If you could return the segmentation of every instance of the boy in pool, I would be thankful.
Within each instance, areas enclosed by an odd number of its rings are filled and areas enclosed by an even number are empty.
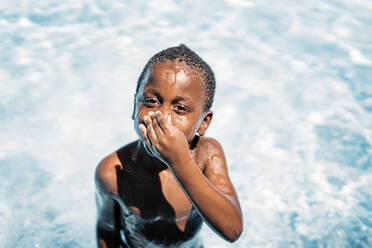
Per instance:
[[[214,96],[215,82],[212,70],[201,58],[183,44],[179,46],[166,49],[153,56],[146,65],[138,80],[133,113],[134,127],[140,139],[121,148],[103,159],[98,166],[96,171],[97,233],[98,247],[194,247],[203,247],[197,235],[204,220],[214,231],[227,241],[233,242],[238,239],[242,231],[242,215],[237,195],[229,178],[222,146],[215,139],[204,137],[213,115],[210,110]]]

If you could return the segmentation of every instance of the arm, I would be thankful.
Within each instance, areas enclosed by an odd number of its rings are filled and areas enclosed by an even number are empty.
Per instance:
[[[183,133],[175,127],[166,121],[163,115],[160,113],[152,121],[144,118],[147,125],[146,129],[143,124],[140,124],[140,130],[153,154],[166,163],[182,188],[200,215],[204,220],[215,232],[228,241],[233,242],[239,238],[243,228],[242,215],[237,196],[228,175],[227,171],[225,158],[221,147],[217,141],[210,139],[207,149],[209,159],[206,166],[205,177],[199,169],[189,154],[188,145],[185,137]]]
[[[203,174],[189,155],[178,158],[181,160],[172,162],[172,171],[186,194],[206,223],[218,234],[226,240],[232,242],[236,241],[241,234],[243,228],[242,215],[238,199],[232,184],[228,176],[226,164],[223,152],[221,147],[216,140],[212,140],[213,153],[208,162],[204,176]]]
[[[97,240],[97,244],[99,248],[116,248],[121,247],[120,232],[119,226],[120,210],[118,202],[114,199],[112,191],[115,190],[110,186],[113,185],[113,174],[109,172],[109,159],[105,158],[100,164],[97,168],[95,177],[96,189],[97,220],[96,227]]]

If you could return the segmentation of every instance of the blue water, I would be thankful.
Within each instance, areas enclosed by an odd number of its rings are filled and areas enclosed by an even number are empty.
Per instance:
[[[226,243],[204,225],[201,235],[207,247],[372,247],[372,112],[372,1],[325,1],[314,4],[309,1],[246,1],[242,0],[204,1],[198,5],[185,1],[115,1],[103,2],[90,0],[45,2],[20,0],[0,3],[0,247],[93,247],[95,243],[94,225],[96,217],[93,176],[96,165],[104,156],[136,138],[130,117],[136,81],[143,66],[154,53],[167,47],[185,43],[207,61],[215,72],[217,83],[213,120],[207,134],[219,140],[225,150],[231,178],[239,196],[244,216],[244,233],[235,244]]]

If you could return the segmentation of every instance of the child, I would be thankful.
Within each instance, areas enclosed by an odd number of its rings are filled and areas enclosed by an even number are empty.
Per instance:
[[[181,46],[169,48],[153,56],[146,65],[138,80],[133,113],[134,127],[140,139],[119,149],[102,160],[96,169],[96,199],[98,211],[97,228],[97,241],[99,247],[193,247],[198,248],[203,246],[197,236],[203,221],[226,241],[235,242],[242,232],[242,214],[237,196],[228,175],[224,153],[219,143],[215,139],[204,137],[213,115],[210,110],[214,96],[215,82],[212,70],[201,58],[183,44]]]

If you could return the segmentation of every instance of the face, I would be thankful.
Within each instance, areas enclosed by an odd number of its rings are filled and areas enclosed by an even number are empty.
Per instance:
[[[142,84],[139,90],[135,100],[134,118],[135,128],[140,138],[142,136],[137,125],[143,122],[143,117],[151,112],[160,111],[167,116],[169,121],[180,130],[183,132],[189,144],[190,144],[198,130],[200,135],[204,135],[212,116],[212,111],[205,112],[203,108],[205,101],[203,79],[191,68],[183,62],[172,62],[168,61],[160,64],[154,64],[151,69],[147,70]]]

